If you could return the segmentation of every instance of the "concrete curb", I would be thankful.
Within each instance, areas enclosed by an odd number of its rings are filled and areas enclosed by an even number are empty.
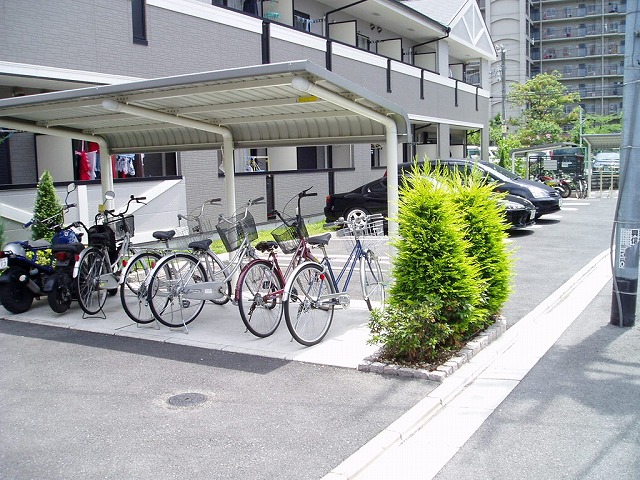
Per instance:
[[[433,370],[414,368],[401,366],[389,363],[380,362],[377,358],[377,353],[364,359],[357,369],[361,371],[403,377],[425,379],[442,383],[446,378],[451,376],[465,364],[466,364],[482,350],[492,343],[506,331],[506,321],[503,317],[499,317],[495,323],[469,341],[456,355]]]

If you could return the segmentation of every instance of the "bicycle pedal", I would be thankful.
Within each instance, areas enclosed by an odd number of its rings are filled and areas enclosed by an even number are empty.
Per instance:
[[[347,294],[343,294],[338,296],[338,302],[342,308],[346,309],[349,308],[350,304],[350,296]]]

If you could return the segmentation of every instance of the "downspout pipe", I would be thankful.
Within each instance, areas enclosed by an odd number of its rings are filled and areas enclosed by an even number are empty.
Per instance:
[[[329,38],[329,15],[335,13],[336,13],[365,2],[369,0],[359,0],[355,2],[333,10],[331,10],[325,13],[324,18],[325,16],[325,37]]]
[[[445,30],[445,34],[444,36],[429,40],[412,46],[411,50],[414,55],[418,55],[430,53],[432,52],[419,53],[416,53],[415,50],[416,48],[436,42],[448,38],[450,35],[451,28],[447,26]]]
[[[107,191],[113,190],[113,174],[110,159],[110,150],[107,141],[102,137],[69,130],[37,125],[27,122],[6,118],[2,118],[0,122],[4,127],[41,134],[98,143],[100,150],[101,178],[102,198],[105,199]],[[112,199],[105,202],[106,208],[111,209],[115,208]]]
[[[123,113],[164,123],[186,127],[221,135],[223,139],[223,165],[225,173],[226,205],[226,212],[229,217],[234,214],[236,207],[235,197],[234,152],[234,145],[232,133],[228,128],[217,125],[210,124],[169,114],[127,104],[109,99],[102,102],[102,106],[107,110],[115,112]]]
[[[301,77],[294,77],[291,83],[294,88],[300,91],[320,98],[377,122],[385,126],[387,175],[388,189],[388,215],[389,219],[388,228],[389,237],[397,236],[398,229],[397,223],[398,211],[398,129],[395,121],[391,118],[317,85],[310,82],[306,79]]]

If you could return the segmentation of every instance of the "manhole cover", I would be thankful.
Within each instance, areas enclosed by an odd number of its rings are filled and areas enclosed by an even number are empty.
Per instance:
[[[205,402],[208,398],[204,395],[199,393],[183,393],[172,396],[168,399],[168,403],[173,406],[182,407],[188,407],[197,405]]]

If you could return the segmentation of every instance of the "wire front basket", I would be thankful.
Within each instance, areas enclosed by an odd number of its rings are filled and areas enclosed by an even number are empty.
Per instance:
[[[364,221],[356,221],[350,222],[343,228],[336,232],[337,236],[347,240],[348,250],[351,250],[355,244],[356,240],[360,240],[362,247],[366,249],[373,249],[378,245],[384,241],[384,219],[382,214],[368,215]]]
[[[230,252],[237,250],[243,243],[246,238],[249,243],[258,238],[255,222],[251,213],[247,211],[241,215],[237,214],[229,218],[220,217],[220,220],[217,225],[216,229],[227,251]]]
[[[215,232],[215,228],[212,223],[209,217],[202,216],[198,216],[193,219],[187,219],[187,222],[190,234],[210,232]]]
[[[272,235],[282,252],[286,254],[293,253],[297,248],[300,242],[300,233],[304,238],[308,237],[308,232],[303,218],[300,219],[300,232],[298,231],[297,224],[297,220],[293,218],[289,219],[285,219],[286,221],[271,232]]]
[[[133,237],[135,230],[134,215],[127,215],[127,216],[110,219],[105,223],[115,232],[115,240],[118,241],[122,240],[126,235],[128,233],[130,237]]]

